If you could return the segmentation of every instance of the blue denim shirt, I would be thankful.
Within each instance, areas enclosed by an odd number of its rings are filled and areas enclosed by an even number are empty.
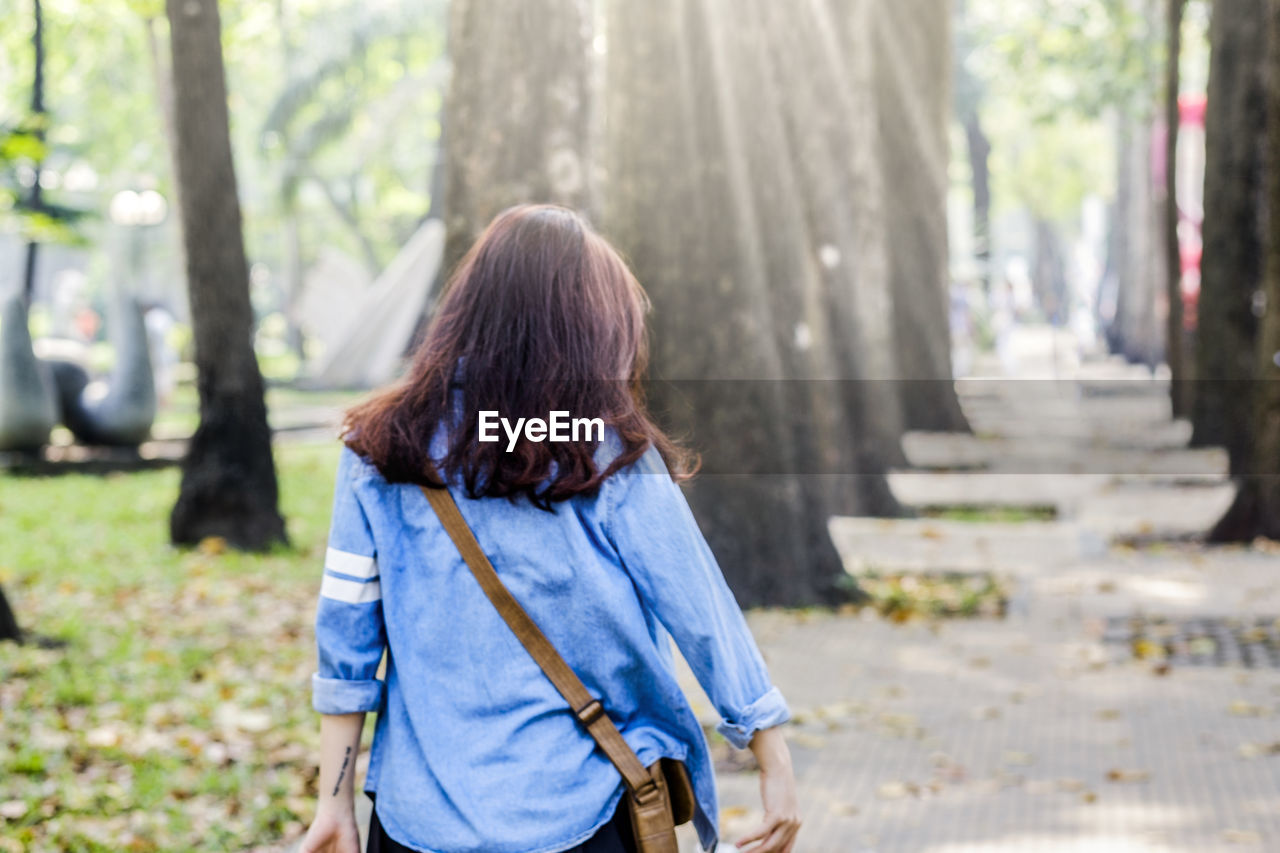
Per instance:
[[[416,485],[388,483],[371,464],[343,446],[316,622],[319,667],[313,678],[313,708],[326,715],[378,710],[365,791],[376,792],[379,818],[392,838],[418,851],[508,853],[559,851],[583,842],[610,819],[624,791],[619,775],[489,602]],[[641,459],[608,478],[596,494],[556,503],[552,513],[503,498],[468,499],[455,484],[450,491],[503,581],[602,705],[646,766],[662,756],[685,760],[696,792],[695,828],[705,849],[716,848],[718,806],[708,742],[675,676],[669,639],[673,638],[723,720],[717,729],[736,747],[745,747],[753,732],[788,720],[786,701],[770,680],[760,653],[680,490],[652,447]],[[617,439],[609,434],[597,458],[604,464],[617,452]],[[385,682],[375,678],[386,649]]]

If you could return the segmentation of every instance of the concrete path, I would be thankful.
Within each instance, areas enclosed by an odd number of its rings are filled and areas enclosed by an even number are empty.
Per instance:
[[[909,436],[908,456],[925,470],[894,472],[890,484],[902,502],[919,507],[1052,507],[1053,521],[967,523],[926,518],[908,520],[832,519],[831,531],[850,571],[988,570],[1007,577],[1015,599],[1007,620],[894,625],[874,616],[759,611],[749,617],[775,679],[798,714],[790,734],[806,816],[801,850],[954,853],[1046,851],[1159,853],[1280,849],[1280,668],[1186,666],[1134,658],[1134,643],[1108,643],[1110,618],[1142,616],[1176,619],[1280,617],[1280,547],[1263,542],[1251,548],[1209,548],[1184,541],[1213,522],[1234,497],[1220,450],[1186,450],[1187,427],[1169,420],[1164,387],[1125,365],[1079,365],[1076,392],[1065,383],[966,382],[961,391],[978,436]],[[760,818],[754,774],[721,773],[722,825],[730,838]],[[716,717],[689,679],[708,723]],[[1174,543],[1131,547],[1165,537]]]

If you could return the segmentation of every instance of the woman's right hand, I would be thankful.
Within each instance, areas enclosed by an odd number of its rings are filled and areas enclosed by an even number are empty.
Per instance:
[[[762,804],[765,812],[764,819],[759,827],[736,842],[736,846],[746,853],[792,853],[800,824],[798,800],[789,751],[780,727],[756,731],[749,745],[761,769],[760,778]]]
[[[353,810],[342,811],[322,808],[318,812],[305,837],[299,853],[360,853],[360,842],[357,824]]]

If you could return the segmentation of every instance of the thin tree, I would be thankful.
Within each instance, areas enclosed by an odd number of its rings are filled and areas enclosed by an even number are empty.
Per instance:
[[[222,537],[234,547],[259,550],[287,539],[283,520],[277,508],[278,492],[262,380],[252,345],[253,315],[231,147],[217,0],[167,0],[167,14],[170,23],[178,171],[186,253],[188,289],[193,324],[200,420],[183,462],[181,490],[170,519],[170,535],[174,544],[192,544],[210,536]]]
[[[1181,250],[1178,232],[1179,214],[1177,195],[1177,155],[1181,116],[1179,100],[1180,87],[1181,31],[1186,0],[1168,0],[1165,101],[1165,189],[1164,222],[1168,306],[1166,332],[1167,361],[1170,369],[1171,381],[1172,410],[1175,417],[1183,417],[1189,409],[1189,387],[1186,382],[1184,315],[1182,297],[1182,273]]]
[[[43,124],[45,116],[44,93],[44,60],[43,13],[40,0],[33,0],[34,26],[33,34],[34,60],[31,110],[35,125],[35,135],[41,142],[46,137]],[[23,641],[23,633],[10,606],[2,588],[0,588],[0,641],[11,640],[19,642]],[[34,239],[28,242],[26,249],[23,285],[24,300],[29,304],[33,297],[38,245]],[[30,212],[39,212],[42,204],[39,176],[41,165],[38,161],[35,170],[36,174],[26,203]]]
[[[991,284],[991,192],[990,159],[992,147],[981,120],[981,106],[984,96],[984,85],[969,68],[967,61],[974,48],[974,40],[970,31],[967,0],[956,0],[954,11],[956,36],[955,40],[953,97],[955,114],[964,129],[971,176],[973,199],[973,252],[979,279],[984,293],[989,293]]]
[[[36,140],[43,143],[46,138],[45,122],[47,117],[45,98],[45,63],[44,18],[41,0],[33,0],[34,27],[32,41],[34,51],[32,88],[30,108]],[[27,242],[24,268],[23,291],[28,305],[33,300],[39,247],[35,238]],[[39,213],[43,209],[42,186],[41,180],[42,162],[37,160],[34,170],[35,174],[26,203],[29,213]]]
[[[1248,541],[1257,536],[1280,540],[1280,229],[1275,226],[1280,220],[1280,0],[1267,0],[1260,11],[1264,18],[1253,22],[1266,37],[1265,70],[1266,113],[1264,147],[1267,157],[1264,172],[1263,220],[1272,223],[1265,232],[1263,289],[1260,303],[1266,307],[1259,324],[1256,354],[1256,380],[1251,383],[1253,409],[1242,469],[1237,471],[1238,493],[1233,505],[1210,533],[1211,541]]]

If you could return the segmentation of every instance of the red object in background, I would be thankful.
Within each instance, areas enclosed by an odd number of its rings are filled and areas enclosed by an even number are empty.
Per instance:
[[[1198,298],[1200,293],[1202,247],[1198,245],[1183,245],[1181,255],[1181,294],[1183,305],[1183,329],[1188,332],[1194,332],[1197,327]]]
[[[1184,94],[1179,97],[1180,122],[1182,125],[1203,126],[1205,122],[1205,117],[1207,105],[1207,96],[1201,92],[1196,94]]]
[[[86,342],[93,342],[101,325],[101,319],[95,310],[89,307],[85,307],[76,313],[75,326]]]
[[[1188,332],[1194,332],[1197,327],[1201,274],[1203,214],[1203,198],[1198,198],[1188,204],[1179,198],[1179,219],[1190,228],[1180,228],[1181,288],[1183,307],[1183,329]],[[1198,145],[1203,146],[1203,136],[1207,107],[1207,97],[1205,93],[1182,94],[1179,98],[1180,128],[1199,131],[1194,135]],[[1193,181],[1195,186],[1202,186],[1203,175],[1193,175]],[[1191,134],[1186,134],[1189,143]],[[1199,162],[1204,163],[1201,156]]]

